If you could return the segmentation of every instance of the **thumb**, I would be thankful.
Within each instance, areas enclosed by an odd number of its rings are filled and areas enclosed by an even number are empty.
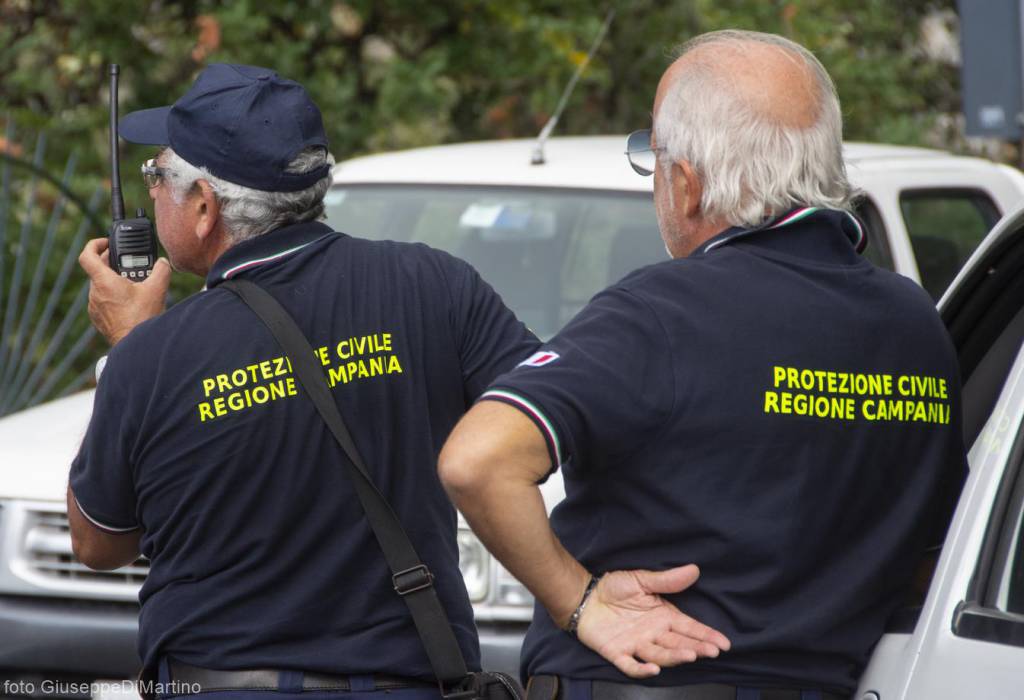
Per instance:
[[[649,593],[664,594],[681,592],[694,584],[699,577],[700,573],[699,569],[694,563],[662,571],[637,570],[636,574],[640,585]]]
[[[142,284],[147,285],[161,287],[165,288],[169,286],[171,275],[171,267],[169,263],[165,258],[161,257],[156,262],[149,277]]]
[[[103,276],[116,275],[106,262],[104,258],[107,252],[108,244],[107,239],[94,239],[87,242],[79,256],[78,260],[81,267],[90,278],[102,277]]]

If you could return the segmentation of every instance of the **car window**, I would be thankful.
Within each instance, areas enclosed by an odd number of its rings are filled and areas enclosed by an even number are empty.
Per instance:
[[[854,203],[854,212],[860,220],[864,226],[868,241],[863,256],[877,266],[891,271],[895,269],[893,261],[886,228],[877,207],[870,197],[864,196]]]
[[[900,196],[901,210],[917,262],[922,285],[937,301],[964,263],[999,218],[999,211],[989,196],[980,190],[960,189],[904,191]]]
[[[995,602],[996,608],[1005,612],[1024,615],[1024,510],[1019,499],[1016,505],[1016,513],[1009,522],[1006,558],[1004,562],[1002,575],[999,579]]]
[[[638,267],[666,259],[650,194],[525,188],[443,187],[383,185],[335,187],[325,199],[328,223],[337,230],[360,237],[425,243],[467,260],[494,287],[517,316],[544,340],[555,334],[596,293]]]
[[[1015,478],[1004,478],[1001,488],[1003,492],[997,500],[997,504],[1005,504],[1004,514],[993,521],[991,537],[995,546],[991,559],[991,572],[989,580],[988,604],[998,611],[1024,616],[1024,468],[1011,464],[1008,468],[1008,477],[1016,471]],[[1024,425],[1017,441],[1024,443]],[[1019,452],[1015,457],[1020,458]]]

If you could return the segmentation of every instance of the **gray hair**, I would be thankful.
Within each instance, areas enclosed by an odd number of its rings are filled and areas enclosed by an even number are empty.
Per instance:
[[[220,214],[228,237],[235,243],[259,236],[286,225],[322,219],[324,215],[324,197],[332,181],[330,170],[326,176],[309,188],[293,192],[271,192],[249,188],[226,181],[211,174],[207,168],[194,166],[183,159],[171,149],[167,147],[161,159],[174,199],[180,203],[199,179],[206,180],[212,188],[220,206]],[[286,171],[292,173],[308,172],[324,165],[334,166],[334,158],[322,146],[303,149],[287,166]]]
[[[751,42],[778,46],[793,53],[809,67],[818,91],[818,114],[814,123],[806,127],[787,126],[765,117],[710,61],[696,56],[667,89],[654,122],[657,143],[665,148],[669,158],[663,159],[663,168],[670,171],[672,161],[685,160],[692,165],[702,183],[701,209],[705,218],[724,221],[733,226],[754,226],[797,205],[847,209],[853,193],[847,178],[842,153],[842,120],[836,89],[828,73],[812,53],[796,43],[779,36],[750,31],[728,30],[706,33],[684,44],[676,54],[681,57],[698,47],[714,43],[736,46]]]

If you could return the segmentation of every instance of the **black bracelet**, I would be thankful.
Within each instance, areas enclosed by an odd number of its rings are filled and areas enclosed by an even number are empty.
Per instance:
[[[581,616],[591,594],[601,579],[603,575],[591,576],[590,580],[586,588],[578,605],[571,616],[566,628],[566,632],[577,638],[577,630]]]

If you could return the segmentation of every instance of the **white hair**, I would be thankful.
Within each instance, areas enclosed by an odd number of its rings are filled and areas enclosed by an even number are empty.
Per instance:
[[[784,126],[761,113],[710,58],[694,56],[666,90],[654,122],[657,145],[664,147],[669,158],[661,159],[666,176],[673,161],[684,160],[692,165],[704,187],[700,203],[703,217],[737,226],[755,226],[796,206],[848,208],[853,193],[847,178],[842,153],[842,120],[836,88],[822,64],[804,47],[779,36],[750,31],[724,30],[702,35],[683,45],[677,54],[681,57],[699,46],[711,44],[739,45],[754,42],[777,46],[794,53],[812,73],[817,89],[817,118],[809,127]]]
[[[271,192],[245,187],[214,176],[204,167],[197,167],[186,161],[169,148],[165,148],[161,160],[175,201],[181,202],[199,179],[207,181],[212,188],[220,206],[220,214],[228,237],[235,243],[264,234],[286,225],[321,219],[324,215],[324,197],[332,181],[330,167],[325,177],[306,189],[293,192]],[[303,149],[287,166],[286,173],[304,173],[326,165],[334,166],[334,158],[322,146]]]

